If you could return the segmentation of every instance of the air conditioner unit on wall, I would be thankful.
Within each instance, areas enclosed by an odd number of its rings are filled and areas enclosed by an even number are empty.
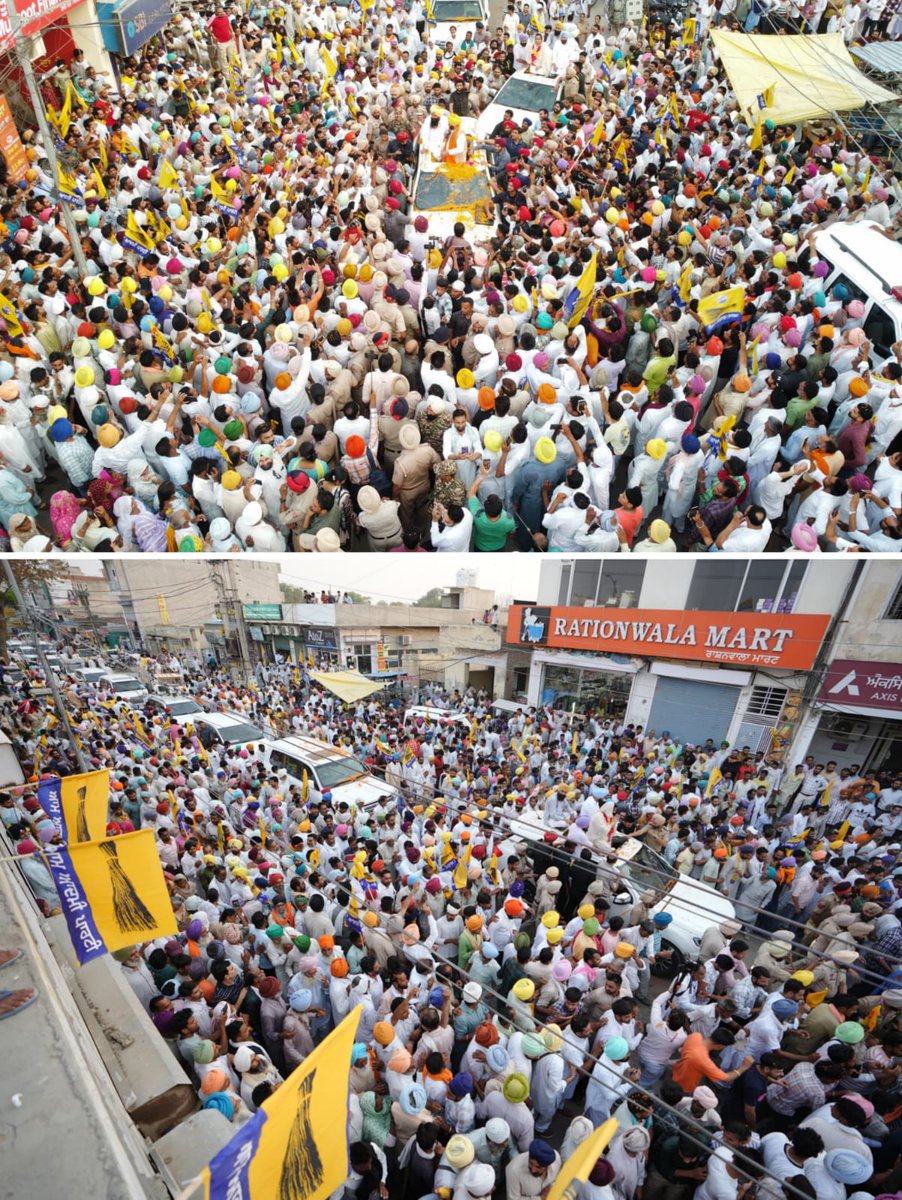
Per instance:
[[[410,647],[413,643],[413,638],[409,635],[401,635],[399,640],[399,644],[401,648]]]

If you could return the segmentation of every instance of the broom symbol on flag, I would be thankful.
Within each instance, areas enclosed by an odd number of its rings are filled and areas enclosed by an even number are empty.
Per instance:
[[[90,841],[90,834],[88,828],[86,816],[86,806],[87,786],[82,786],[77,791],[78,801],[76,823],[76,839],[78,843]]]
[[[300,1084],[297,1110],[288,1141],[279,1184],[279,1200],[301,1200],[316,1193],[322,1184],[324,1176],[324,1167],[315,1142],[310,1134],[311,1124],[310,1112],[313,1087],[316,1074],[315,1070]]]
[[[110,878],[113,895],[113,914],[121,931],[148,931],[156,928],[155,920],[138,895],[131,881],[123,870],[118,858],[118,852],[114,841],[99,843],[99,849],[109,857]]]

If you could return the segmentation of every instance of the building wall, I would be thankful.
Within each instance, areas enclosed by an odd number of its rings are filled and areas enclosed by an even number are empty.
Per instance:
[[[888,602],[902,582],[902,567],[897,560],[868,559],[856,590],[835,640],[833,658],[848,658],[880,662],[885,660],[898,661],[902,658],[902,621],[888,621],[883,619]]]

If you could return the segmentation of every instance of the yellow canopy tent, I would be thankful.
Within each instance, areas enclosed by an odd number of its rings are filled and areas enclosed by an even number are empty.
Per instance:
[[[714,30],[711,35],[740,106],[753,125],[760,113],[756,97],[773,87],[773,100],[761,115],[779,124],[797,123],[860,107],[869,102],[877,104],[897,99],[893,93],[875,83],[856,68],[840,33],[817,35],[757,35]]]
[[[346,671],[328,672],[310,671],[310,678],[331,691],[347,704],[362,699],[377,691],[381,690],[385,686],[382,682],[370,679],[357,671]]]

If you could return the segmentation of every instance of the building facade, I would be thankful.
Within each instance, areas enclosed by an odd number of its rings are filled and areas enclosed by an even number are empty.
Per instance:
[[[506,632],[507,648],[518,656],[530,654],[526,702],[600,713],[695,743],[711,739],[776,754],[793,763],[812,752],[821,761],[898,769],[902,682],[902,571],[896,563],[846,556],[741,560],[719,556],[652,559],[569,560],[550,556],[542,561],[536,604],[512,606]],[[852,669],[866,674],[839,687]],[[858,686],[858,695],[844,694]]]

